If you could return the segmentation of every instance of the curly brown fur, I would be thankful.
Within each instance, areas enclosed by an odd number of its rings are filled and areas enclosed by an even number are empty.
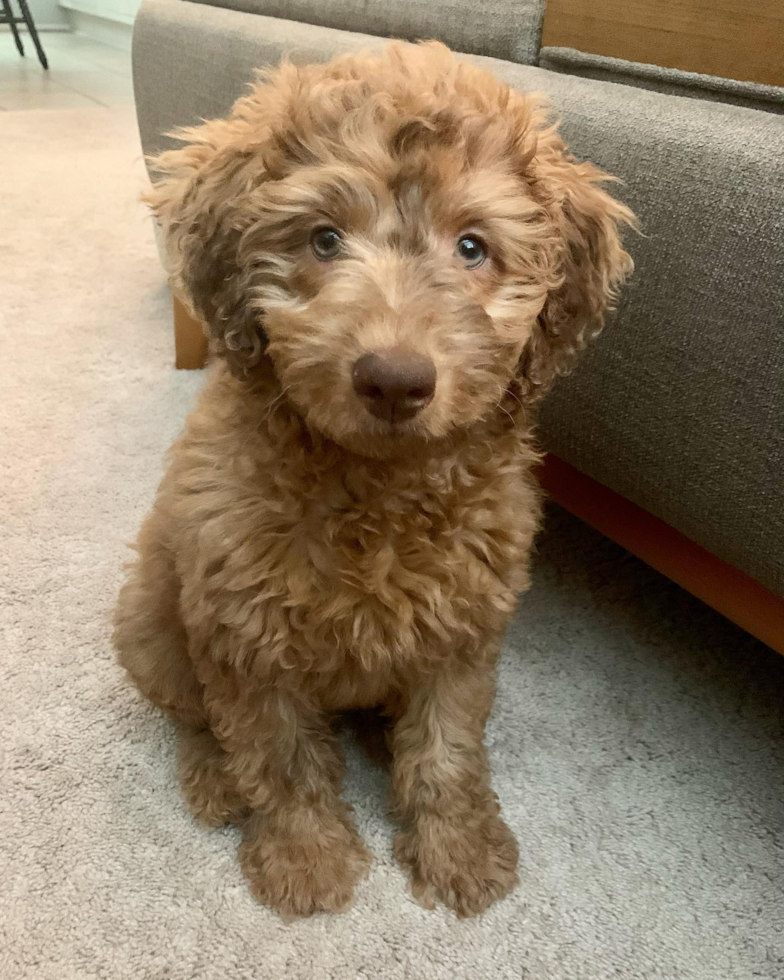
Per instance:
[[[540,514],[532,433],[534,403],[600,324],[631,264],[616,230],[633,215],[598,186],[606,176],[569,156],[538,97],[518,93],[437,45],[391,45],[381,55],[351,55],[322,66],[282,66],[237,103],[230,117],[181,134],[186,144],[154,161],[160,177],[148,198],[167,235],[176,282],[208,326],[217,363],[175,447],[118,605],[115,638],[121,662],[145,695],[180,720],[182,785],[193,811],[208,822],[243,820],[240,860],[256,896],[289,916],[345,908],[369,860],[340,794],[342,763],[330,722],[335,712],[381,706],[390,718],[394,811],[402,826],[395,853],[411,871],[415,893],[426,905],[438,898],[462,915],[476,914],[515,885],[517,850],[492,790],[482,735],[493,698],[493,671],[503,632],[528,581],[528,555]],[[432,360],[438,374],[435,395],[425,409],[408,421],[389,423],[366,412],[352,386],[352,367],[361,354],[404,346]],[[309,248],[312,232],[325,224],[340,229],[344,241],[339,259],[320,263]],[[454,242],[469,231],[486,243],[487,260],[472,271],[457,261]]]

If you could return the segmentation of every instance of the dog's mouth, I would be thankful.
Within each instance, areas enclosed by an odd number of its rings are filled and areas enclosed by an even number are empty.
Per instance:
[[[419,456],[423,446],[438,438],[428,423],[428,413],[424,410],[409,418],[384,418],[373,414],[363,405],[354,400],[351,412],[352,420],[336,428],[327,423],[322,432],[347,450],[362,456],[383,459]]]
[[[381,436],[394,442],[399,442],[413,438],[424,438],[425,436],[421,422],[410,420],[404,421],[381,421],[376,424],[376,431],[380,431]]]
[[[417,439],[426,439],[431,435],[427,421],[427,414],[423,411],[407,416],[396,416],[386,417],[375,414],[367,410],[366,406],[358,405],[356,430],[360,434],[386,441],[397,443],[408,440]]]

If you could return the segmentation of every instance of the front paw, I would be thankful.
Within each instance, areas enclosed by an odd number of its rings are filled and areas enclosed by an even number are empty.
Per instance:
[[[495,812],[477,816],[473,815],[463,820],[432,815],[420,816],[413,828],[400,833],[395,842],[395,854],[399,861],[410,869],[413,895],[425,908],[433,909],[437,898],[463,918],[480,914],[494,901],[507,895],[517,884],[518,847],[512,833],[502,819]]]
[[[355,884],[366,874],[370,864],[370,854],[352,826],[336,817],[314,824],[313,820],[300,821],[293,814],[291,820],[281,821],[274,829],[255,817],[248,822],[239,852],[240,863],[255,898],[263,904],[270,906],[287,919],[308,916],[317,911],[338,912],[346,910],[352,903]]]

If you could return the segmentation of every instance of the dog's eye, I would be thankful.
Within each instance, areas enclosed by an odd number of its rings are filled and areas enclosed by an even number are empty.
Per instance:
[[[464,235],[457,241],[455,249],[456,254],[468,269],[476,269],[485,261],[487,254],[486,249],[482,241],[477,237],[473,235]]]
[[[335,228],[322,228],[314,231],[311,237],[311,247],[314,254],[319,260],[326,261],[336,258],[340,253],[342,249],[342,236]]]

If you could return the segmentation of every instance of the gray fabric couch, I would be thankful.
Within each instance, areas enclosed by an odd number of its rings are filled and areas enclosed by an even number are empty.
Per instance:
[[[645,235],[628,241],[637,267],[616,317],[570,377],[559,382],[542,409],[540,438],[549,450],[671,525],[780,596],[784,594],[784,119],[779,113],[780,93],[744,88],[741,107],[722,100],[722,88],[735,98],[735,86],[709,85],[711,102],[635,86],[634,73],[624,69],[620,84],[565,72],[563,53],[548,57],[556,72],[536,67],[544,0],[223,0],[219,4],[184,0],[145,0],[136,22],[133,55],[138,117],[144,151],[150,153],[169,145],[169,129],[226,113],[258,68],[278,61],[284,53],[295,61],[324,60],[339,52],[382,43],[379,36],[440,37],[518,88],[547,92],[573,150],[624,180],[617,193],[637,212]],[[611,78],[612,65],[590,65],[591,73]],[[689,87],[680,76],[668,89]]]

